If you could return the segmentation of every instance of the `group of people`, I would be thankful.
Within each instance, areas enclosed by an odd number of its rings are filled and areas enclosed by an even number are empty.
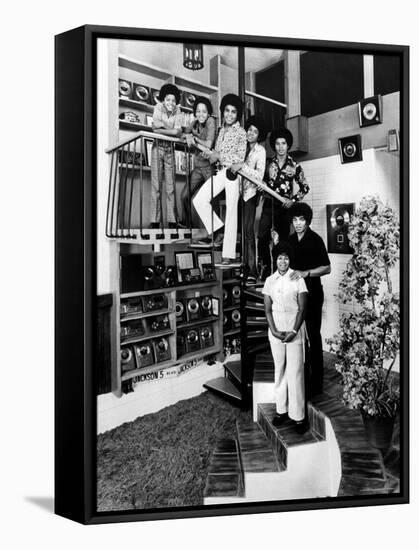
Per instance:
[[[293,421],[298,432],[303,433],[307,428],[305,405],[305,394],[314,395],[322,391],[323,377],[323,359],[321,330],[323,291],[320,278],[330,272],[330,263],[324,243],[320,236],[310,229],[312,211],[309,205],[301,201],[309,190],[302,168],[288,153],[293,141],[293,135],[285,128],[272,129],[268,140],[274,153],[267,161],[264,143],[268,133],[264,121],[255,116],[248,117],[243,128],[240,123],[244,104],[236,94],[227,94],[221,99],[220,109],[221,125],[217,134],[211,103],[204,97],[198,97],[193,107],[193,121],[188,128],[182,128],[183,121],[179,104],[180,92],[174,84],[166,84],[160,90],[159,101],[153,112],[153,129],[159,133],[184,139],[194,153],[194,167],[190,175],[190,189],[184,189],[181,199],[185,226],[190,219],[192,204],[201,219],[211,241],[217,246],[222,244],[222,265],[229,266],[236,262],[236,244],[238,224],[238,205],[240,193],[243,201],[242,218],[244,240],[242,244],[245,275],[248,284],[256,283],[257,273],[255,226],[256,210],[261,194],[264,198],[257,234],[259,263],[263,266],[261,277],[265,282],[263,289],[265,307],[269,328],[269,339],[275,366],[275,385],[276,415],[272,422],[279,427],[288,417]],[[173,149],[162,140],[156,140],[152,149],[151,176],[151,228],[158,228],[161,222],[161,191],[165,189],[168,227],[177,227],[174,185],[175,175]],[[224,190],[226,199],[225,223],[216,212],[212,200]],[[305,387],[305,363],[310,365],[309,387]],[[259,193],[267,185],[270,192]]]

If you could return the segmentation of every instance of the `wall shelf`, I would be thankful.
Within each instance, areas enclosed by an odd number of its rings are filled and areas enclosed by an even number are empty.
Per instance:
[[[128,315],[121,315],[120,321],[121,323],[126,322],[131,320],[140,319],[156,316],[167,314],[174,313],[174,309],[164,308],[166,309],[157,310],[144,313],[139,313]]]
[[[163,331],[149,332],[141,336],[121,340],[121,346],[123,346],[138,343],[149,340],[171,335],[174,334],[174,330],[168,329]]]
[[[179,324],[176,325],[177,330],[180,330],[190,328],[195,326],[199,326],[216,321],[217,321],[221,318],[218,316],[213,315],[213,316],[208,317],[197,320],[187,322]]]

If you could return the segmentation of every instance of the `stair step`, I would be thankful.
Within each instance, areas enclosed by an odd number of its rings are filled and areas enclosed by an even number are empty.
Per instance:
[[[267,327],[268,323],[266,318],[257,318],[247,317],[246,320],[246,325],[250,327]]]
[[[266,330],[259,330],[255,331],[248,331],[246,335],[247,339],[255,339],[262,338],[267,339],[268,337],[268,331]]]
[[[259,288],[261,289],[258,289],[254,287],[248,288],[250,287],[246,287],[244,290],[244,295],[246,298],[250,298],[253,300],[260,301],[264,302],[264,296],[261,291],[262,291],[262,287]]]
[[[323,441],[325,439],[312,431],[311,427],[303,434],[299,434],[295,431],[293,423],[291,420],[287,420],[281,427],[277,428],[272,425],[272,420],[276,413],[276,408],[274,403],[267,403],[263,404],[259,403],[258,407],[259,413],[258,417],[260,426],[264,432],[271,441],[278,436],[287,447],[290,447]]]
[[[239,456],[237,442],[233,439],[222,439],[217,442],[216,447],[211,457],[208,474],[204,491],[204,498],[243,497],[244,495],[244,485]]]
[[[256,311],[261,313],[265,313],[265,308],[263,304],[261,303],[250,302],[246,302],[245,305],[246,312],[247,311]]]
[[[242,373],[241,361],[230,361],[232,362],[228,362],[224,363],[224,367],[233,378],[236,383],[241,384],[242,380],[241,372]]]
[[[258,343],[252,346],[248,347],[247,352],[249,354],[253,354],[258,353],[267,349],[270,347],[269,341],[265,341],[267,342]]]
[[[278,462],[269,441],[256,423],[249,425],[245,425],[238,422],[237,427],[239,445],[242,464],[244,474],[249,473],[265,473],[280,472],[285,469],[283,465]]]
[[[274,367],[273,358],[270,352],[267,354],[258,354],[255,360],[255,366],[254,371],[253,382],[274,382]]]
[[[219,377],[214,379],[207,381],[203,386],[207,389],[224,396],[228,397],[237,402],[242,402],[242,397],[241,393],[238,389],[229,378],[225,377]]]

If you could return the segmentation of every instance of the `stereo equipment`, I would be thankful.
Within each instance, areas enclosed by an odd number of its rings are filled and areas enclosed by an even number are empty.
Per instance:
[[[146,86],[144,86],[140,84],[133,83],[132,88],[132,98],[133,100],[142,102],[149,103],[150,97],[150,88]]]
[[[184,91],[182,92],[181,101],[181,105],[188,108],[192,109],[194,105],[197,96],[195,94],[188,92]]]
[[[175,285],[177,281],[177,276],[176,267],[174,266],[167,266],[162,274],[163,284],[164,287],[168,287],[175,286]]]
[[[141,118],[135,112],[131,111],[125,111],[121,113],[120,112],[119,119],[122,120],[129,122],[136,123],[138,124],[141,123]]]
[[[155,351],[156,363],[166,361],[171,359],[171,352],[168,340],[165,338],[161,338],[159,339],[154,341],[154,347]]]
[[[162,288],[163,282],[161,275],[159,273],[159,268],[155,266],[143,266],[141,269],[142,281],[142,285],[144,290],[152,290]]]
[[[143,155],[139,152],[130,151],[124,150],[119,150],[118,153],[118,161],[121,163],[129,164],[133,164],[139,166],[140,166],[142,162],[143,166],[145,164],[145,160]]]
[[[143,320],[139,319],[135,320],[121,324],[120,334],[121,336],[121,340],[125,340],[136,337],[145,335],[145,330]]]
[[[371,97],[362,99],[358,104],[358,108],[359,120],[360,127],[365,127],[377,124],[382,123],[382,99],[381,95],[376,95]]]
[[[186,332],[186,352],[189,353],[197,351],[199,351],[201,347],[200,346],[200,342],[198,330],[192,329]]]
[[[127,99],[131,99],[132,93],[132,83],[128,81],[123,79],[119,79],[119,96]]]
[[[357,135],[349,136],[343,138],[339,138],[339,150],[342,164],[353,162],[362,161],[363,157],[362,154],[362,150],[361,137],[358,133]]]
[[[186,336],[184,332],[177,332],[176,343],[177,357],[178,359],[182,356],[186,354]]]
[[[179,324],[186,322],[186,312],[184,303],[180,300],[177,300],[175,304],[176,323]]]
[[[233,305],[240,304],[241,290],[240,286],[238,285],[236,285],[232,287],[231,292],[231,300]]]
[[[228,304],[229,294],[228,290],[225,288],[223,288],[223,303],[225,307]]]
[[[153,348],[152,343],[147,341],[140,344],[134,345],[134,349],[137,366],[137,368],[142,368],[147,367],[154,364]]]
[[[166,315],[162,315],[155,317],[148,320],[148,325],[150,332],[156,332],[166,330],[170,328],[169,317]]]
[[[120,314],[124,316],[132,314],[137,314],[143,312],[142,299],[139,297],[131,297],[133,298],[128,298],[121,301],[120,308]]]
[[[224,314],[223,317],[223,331],[225,332],[229,330],[229,316],[226,314]]]
[[[351,254],[353,251],[349,244],[348,233],[349,225],[354,211],[355,203],[346,203],[344,204],[326,205],[327,215],[327,244],[328,252],[333,253]]]
[[[121,372],[124,373],[136,369],[135,357],[134,356],[132,348],[129,346],[128,346],[121,348],[120,353]]]
[[[214,345],[214,341],[212,329],[210,326],[202,326],[199,331],[201,346],[203,348],[208,348],[213,346]]]
[[[202,315],[202,317],[209,317],[213,315],[212,298],[212,296],[208,295],[201,297],[201,303],[200,303]]]
[[[168,308],[168,300],[166,294],[155,294],[157,295],[148,296],[143,298],[143,309],[145,313],[150,311],[154,311]]]
[[[240,326],[241,315],[240,310],[236,309],[235,309],[231,311],[231,327],[234,328],[239,328]]]
[[[150,104],[155,105],[159,103],[160,103],[159,98],[159,93],[160,93],[158,89],[151,88],[150,91]]]
[[[202,273],[202,277],[204,281],[211,281],[216,280],[216,276],[214,266],[211,264],[203,264],[201,265]]]
[[[199,320],[201,316],[200,313],[200,306],[199,302],[197,298],[189,298],[186,302],[187,320],[190,321]]]

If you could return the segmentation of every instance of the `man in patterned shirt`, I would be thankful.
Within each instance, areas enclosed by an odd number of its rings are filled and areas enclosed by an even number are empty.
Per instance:
[[[290,223],[288,217],[288,209],[296,202],[301,200],[309,191],[309,187],[305,181],[304,173],[300,165],[287,153],[293,142],[293,137],[290,131],[284,127],[271,132],[270,141],[271,148],[275,151],[275,155],[268,161],[265,177],[266,184],[285,200],[281,202],[267,195],[265,197],[259,225],[258,242],[258,250],[259,260],[263,268],[263,281],[271,272],[272,259],[269,246],[272,238],[276,240],[286,240],[289,235]]]

